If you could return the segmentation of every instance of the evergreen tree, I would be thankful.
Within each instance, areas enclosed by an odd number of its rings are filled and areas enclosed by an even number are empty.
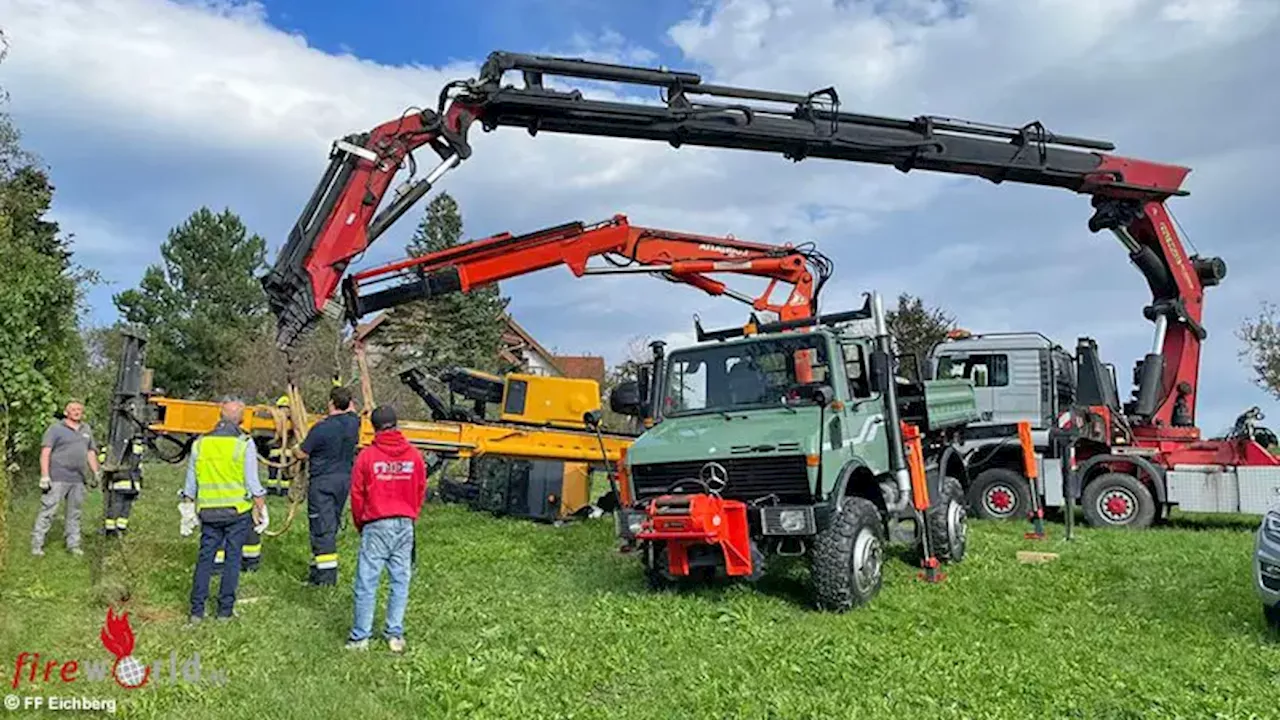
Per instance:
[[[459,366],[500,373],[506,370],[499,358],[508,299],[501,296],[497,283],[465,293],[456,293],[406,304],[389,310],[386,324],[379,341],[387,350],[391,359],[399,366],[416,365],[428,373],[435,373],[451,367]],[[456,246],[461,241],[463,225],[457,202],[448,193],[441,193],[431,201],[406,249],[414,257]]]
[[[240,218],[228,209],[217,215],[204,206],[171,231],[161,249],[164,264],[148,266],[138,288],[118,293],[113,300],[126,321],[145,325],[149,330],[148,359],[155,371],[155,385],[174,396],[191,395],[206,397],[218,391],[222,372],[240,362],[246,340],[260,336],[268,308],[258,277],[265,268],[266,242],[260,235],[250,235]]]

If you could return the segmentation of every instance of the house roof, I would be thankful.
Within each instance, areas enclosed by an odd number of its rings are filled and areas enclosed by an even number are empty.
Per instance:
[[[517,336],[518,340],[540,355],[546,363],[561,375],[565,375],[564,369],[557,361],[556,357],[533,338],[511,315],[507,313],[505,317],[508,331]]]
[[[553,357],[558,366],[563,369],[565,377],[591,379],[601,383],[605,383],[606,368],[604,358],[599,356],[566,356],[562,355]]]

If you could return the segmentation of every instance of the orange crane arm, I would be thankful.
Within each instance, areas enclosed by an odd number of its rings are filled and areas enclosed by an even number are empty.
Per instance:
[[[631,225],[625,215],[618,214],[607,220],[589,225],[577,221],[516,236],[504,233],[352,274],[342,282],[347,317],[352,323],[371,312],[453,292],[465,292],[503,280],[560,265],[566,266],[576,277],[592,274],[643,273],[659,275],[670,281],[691,285],[713,296],[726,295],[750,305],[754,310],[776,312],[781,320],[805,319],[816,314],[818,292],[831,273],[831,261],[812,247],[779,246],[742,241],[735,238],[700,235]],[[767,289],[754,297],[734,290],[707,275],[713,273],[731,273],[769,278]],[[770,299],[779,282],[791,287],[788,296],[779,303]],[[606,260],[606,266],[588,267],[588,262],[597,256]]]

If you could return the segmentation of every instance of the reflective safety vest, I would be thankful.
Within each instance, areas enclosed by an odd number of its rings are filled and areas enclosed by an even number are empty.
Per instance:
[[[198,447],[195,470],[197,485],[196,511],[215,508],[230,507],[235,509],[237,513],[247,512],[253,506],[245,480],[244,463],[245,453],[249,451],[250,439],[245,436],[203,436],[197,442]]]

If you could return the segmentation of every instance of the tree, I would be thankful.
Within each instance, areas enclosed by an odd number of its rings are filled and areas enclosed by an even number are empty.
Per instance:
[[[1244,344],[1238,355],[1251,366],[1254,373],[1254,383],[1280,399],[1280,312],[1275,304],[1263,301],[1258,316],[1246,319],[1235,334]]]
[[[897,343],[899,355],[903,360],[899,373],[910,379],[916,380],[914,363],[910,359],[911,354],[918,357],[923,365],[932,347],[945,339],[948,332],[955,328],[955,318],[939,308],[927,308],[922,299],[903,292],[899,295],[896,309],[886,313],[886,320],[890,333]]]
[[[648,336],[634,336],[628,341],[622,361],[608,370],[602,388],[602,419],[604,427],[612,429],[637,432],[644,429],[640,420],[613,412],[609,404],[609,396],[612,390],[622,383],[637,380],[640,366],[652,366],[652,353],[650,346],[652,339]]]
[[[400,367],[416,365],[429,374],[457,365],[497,373],[505,371],[499,356],[507,306],[510,299],[501,296],[497,283],[465,293],[457,293],[406,304],[390,310],[379,343],[385,347],[392,362]],[[414,257],[456,246],[461,238],[463,225],[457,202],[448,193],[441,193],[431,201],[406,249]]]
[[[245,338],[261,337],[264,319],[268,316],[265,294],[256,276],[265,269],[266,241],[256,234],[250,235],[240,218],[228,209],[217,215],[203,206],[170,232],[161,249],[164,264],[148,266],[138,287],[115,295],[114,301],[125,320],[149,328],[148,358],[155,371],[155,385],[173,396],[198,395],[207,397],[221,389],[223,369],[235,366],[243,356]]]
[[[77,312],[83,306],[84,290],[98,278],[73,264],[69,237],[63,236],[57,223],[44,219],[52,204],[54,189],[47,174],[19,144],[19,133],[6,114],[0,113],[0,256],[5,260],[0,266],[0,432],[3,436],[4,465],[11,461],[23,463],[32,458],[53,412],[66,400],[71,389],[72,370],[83,356]]]

